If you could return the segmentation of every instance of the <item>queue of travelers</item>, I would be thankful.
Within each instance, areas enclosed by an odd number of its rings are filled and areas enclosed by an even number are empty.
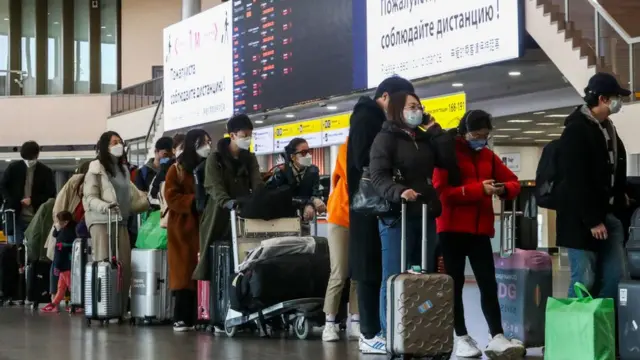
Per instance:
[[[214,146],[208,132],[198,129],[157,141],[154,156],[132,180],[123,140],[115,131],[104,132],[97,143],[97,158],[82,165],[56,196],[52,171],[38,160],[39,146],[34,142],[26,142],[21,149],[22,161],[11,162],[0,181],[0,189],[7,209],[15,209],[15,225],[9,243],[21,243],[25,229],[47,246],[47,256],[54,261],[51,286],[52,300],[42,311],[55,312],[69,283],[67,254],[71,229],[77,223],[86,226],[96,259],[108,257],[107,221],[110,210],[117,214],[119,227],[119,258],[123,267],[123,287],[129,289],[131,271],[128,223],[133,215],[146,211],[151,206],[161,206],[156,200],[164,197],[168,245],[169,282],[174,298],[174,331],[191,331],[196,321],[196,281],[210,278],[207,250],[214,240],[230,238],[230,210],[238,208],[238,199],[265,187],[275,189],[287,185],[303,203],[302,218],[307,221],[328,210],[328,235],[331,269],[324,307],[327,321],[321,338],[327,342],[340,340],[338,318],[344,291],[348,291],[349,338],[358,339],[363,354],[386,354],[386,279],[409,269],[401,269],[399,205],[404,199],[408,204],[406,257],[408,266],[421,263],[421,202],[428,203],[427,273],[435,273],[438,255],[444,259],[444,271],[453,278],[456,356],[479,357],[483,352],[469,335],[465,323],[462,295],[468,258],[480,291],[481,307],[492,338],[484,351],[491,359],[505,355],[524,356],[525,347],[504,337],[491,244],[495,232],[493,198],[514,199],[521,192],[518,178],[487,145],[493,129],[491,114],[479,109],[466,112],[455,129],[444,131],[424,109],[410,81],[394,75],[380,83],[373,97],[361,96],[353,110],[347,142],[340,146],[331,181],[333,187],[326,206],[321,197],[319,169],[313,163],[312,151],[305,139],[295,138],[285,148],[284,163],[274,169],[264,181],[255,155],[249,151],[254,124],[246,114],[236,115],[227,121],[228,138],[220,139]],[[615,211],[630,204],[625,192],[626,159],[625,148],[608,116],[620,111],[622,97],[630,94],[611,75],[598,73],[589,82],[583,104],[566,119],[566,127],[560,139],[558,208],[557,213],[558,245],[569,248],[571,283],[583,282],[590,290],[596,286],[595,274],[603,275],[594,295],[615,298],[618,282],[625,272],[623,249],[624,231]],[[377,194],[392,204],[389,214],[373,217],[353,211],[350,204],[364,174],[369,175]],[[43,205],[42,218],[29,230],[35,215]],[[56,231],[42,231],[51,223]]]

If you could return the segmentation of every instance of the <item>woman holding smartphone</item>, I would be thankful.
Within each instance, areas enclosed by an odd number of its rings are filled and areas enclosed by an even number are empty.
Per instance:
[[[458,126],[455,141],[455,151],[460,173],[460,184],[451,184],[446,170],[438,168],[434,171],[434,185],[439,194],[442,205],[442,214],[436,221],[445,269],[454,281],[454,326],[457,337],[456,357],[481,357],[482,353],[474,339],[468,335],[464,317],[462,293],[465,281],[465,269],[467,256],[472,267],[481,295],[481,307],[489,328],[492,338],[485,350],[485,355],[491,359],[506,357],[511,358],[522,358],[526,349],[520,344],[513,343],[503,336],[503,331],[491,241],[495,233],[494,222],[493,195],[505,199],[512,199],[519,195],[520,189],[518,178],[506,167],[498,156],[486,146],[492,129],[491,115],[481,110],[473,110],[466,113]]]

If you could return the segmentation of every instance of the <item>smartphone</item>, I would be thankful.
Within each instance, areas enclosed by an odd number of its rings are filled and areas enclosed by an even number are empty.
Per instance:
[[[495,183],[494,182],[493,187],[503,187],[506,185],[503,183]]]

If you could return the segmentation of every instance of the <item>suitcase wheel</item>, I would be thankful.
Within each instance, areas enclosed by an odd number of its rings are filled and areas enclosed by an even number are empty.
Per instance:
[[[230,327],[225,325],[224,330],[226,335],[231,338],[235,336],[237,332],[237,327],[233,326]]]
[[[307,318],[303,316],[298,316],[295,321],[294,327],[294,331],[299,340],[306,340],[310,333],[311,327],[311,326]]]
[[[89,328],[91,325],[91,321],[88,317],[86,320],[86,324]]]

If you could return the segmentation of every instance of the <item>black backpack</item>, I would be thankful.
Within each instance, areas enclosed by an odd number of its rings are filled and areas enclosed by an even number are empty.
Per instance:
[[[558,165],[557,163],[560,144],[559,139],[557,139],[552,141],[544,147],[537,168],[535,182],[536,180],[535,198],[538,206],[543,208],[556,210],[557,206],[557,198],[556,194],[559,183]]]

